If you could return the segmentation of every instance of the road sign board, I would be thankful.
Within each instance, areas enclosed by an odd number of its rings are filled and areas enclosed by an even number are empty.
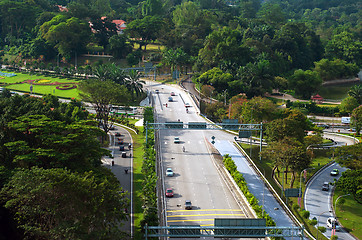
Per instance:
[[[300,188],[288,188],[290,189],[285,189],[285,197],[299,197],[300,190],[298,189]]]
[[[218,226],[225,227],[225,229],[215,229],[215,237],[218,236],[226,236],[230,237],[244,235],[248,237],[254,237],[252,236],[259,237],[265,235],[266,233],[265,229],[229,229],[226,227],[238,227],[242,226],[249,227],[265,227],[266,225],[266,219],[248,219],[234,218],[236,219],[228,218],[215,218],[214,221],[214,226]]]
[[[239,131],[239,138],[249,138],[251,135],[251,131],[242,130],[244,131]]]
[[[206,125],[207,126],[205,122],[189,122],[188,124],[188,128],[193,129],[206,129]]]
[[[196,229],[201,227],[199,226],[201,225],[170,225],[171,228],[169,230],[169,237],[172,238],[200,238],[200,229]],[[196,228],[192,228],[193,227],[198,227]],[[192,227],[191,228],[187,228],[190,227]]]
[[[166,128],[175,128],[179,129],[181,128],[182,130],[183,126],[183,122],[178,122],[178,121],[176,122],[166,122],[165,125]]]

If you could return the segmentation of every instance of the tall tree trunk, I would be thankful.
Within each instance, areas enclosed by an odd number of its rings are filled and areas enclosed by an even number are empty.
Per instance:
[[[290,185],[290,188],[293,188],[293,186],[295,179],[295,172],[293,169],[292,173]]]
[[[286,166],[285,171],[285,184],[287,184],[287,178],[288,170],[288,166]]]

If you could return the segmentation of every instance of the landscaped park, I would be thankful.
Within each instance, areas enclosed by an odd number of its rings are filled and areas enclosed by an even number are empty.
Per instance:
[[[64,98],[78,98],[78,91],[77,86],[82,81],[78,79],[62,78],[47,76],[26,74],[22,73],[18,73],[1,71],[0,74],[0,87],[4,87],[10,90],[21,92],[43,95],[48,94],[52,94],[59,97]]]

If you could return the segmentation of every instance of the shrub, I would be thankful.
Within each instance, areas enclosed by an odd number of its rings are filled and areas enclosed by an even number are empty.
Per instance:
[[[315,219],[311,219],[313,220],[309,220],[309,224],[315,226],[317,224],[317,220]]]
[[[310,212],[305,210],[302,210],[301,212],[301,216],[306,219],[308,219],[310,215]]]
[[[292,208],[296,211],[298,211],[300,208],[298,204],[296,203],[295,202],[292,206]]]
[[[318,230],[322,233],[325,233],[326,231],[326,227],[320,226],[318,226]]]
[[[334,236],[331,236],[330,240],[337,240],[338,238],[338,236],[336,235],[332,235]]]

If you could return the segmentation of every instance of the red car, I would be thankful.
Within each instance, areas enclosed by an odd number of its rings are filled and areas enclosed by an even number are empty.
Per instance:
[[[172,188],[168,188],[167,190],[166,188],[166,197],[173,197],[174,193],[173,195],[173,189]]]
[[[175,96],[175,93],[173,92],[171,92],[171,96]]]

